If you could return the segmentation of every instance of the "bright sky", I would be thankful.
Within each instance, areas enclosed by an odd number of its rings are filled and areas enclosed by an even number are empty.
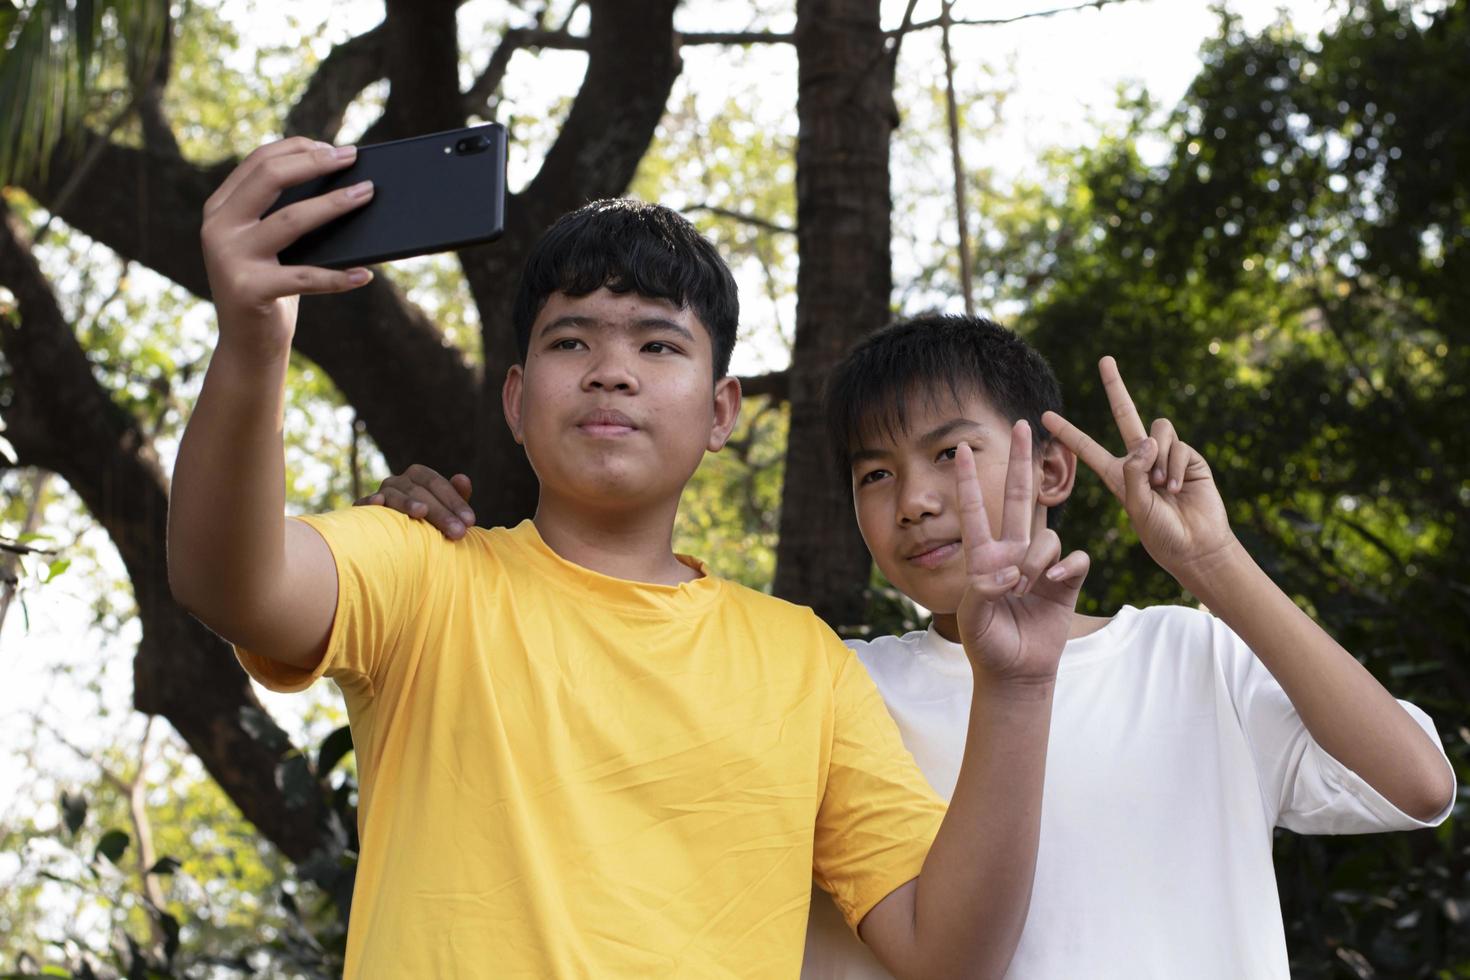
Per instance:
[[[1100,123],[1116,118],[1115,93],[1120,82],[1142,82],[1164,106],[1177,100],[1198,68],[1197,49],[1218,23],[1206,0],[1130,0],[1105,7],[1002,26],[957,28],[954,37],[960,93],[984,91],[995,85],[981,73],[989,68],[1013,88],[1001,134],[965,151],[991,158],[1002,177],[1024,174],[1044,148],[1086,141]],[[136,621],[111,634],[91,628],[95,576],[70,574],[29,594],[29,625],[13,606],[0,634],[0,732],[17,733],[30,729],[29,712],[44,707],[53,724],[87,747],[107,745],[140,731],[142,721],[130,714],[131,660],[138,636]],[[687,48],[680,91],[692,91],[711,112],[733,92],[755,89],[756,104],[772,125],[794,134],[795,59],[789,48],[773,47],[736,55],[711,48]],[[525,181],[548,133],[533,124],[537,107],[574,92],[581,76],[581,55],[568,53],[522,54],[516,57],[505,91],[523,125],[512,129],[526,138],[512,158],[512,184]],[[29,738],[0,738],[0,824],[11,814],[28,816],[35,791],[54,799],[54,782],[91,777],[86,766],[59,749],[44,752],[38,774],[16,750]],[[380,3],[357,2],[292,6],[298,18],[326,17],[320,51],[381,19]],[[1268,24],[1283,5],[1298,28],[1307,31],[1322,27],[1331,6],[1327,0],[1230,0],[1252,30]],[[743,4],[690,2],[677,19],[684,31],[739,30],[751,26]],[[283,43],[277,5],[249,0],[225,0],[226,14],[241,24],[243,34]],[[1065,4],[1068,0],[960,0],[954,7],[955,18],[999,18]],[[922,80],[939,70],[937,35],[933,31],[905,40],[900,76]],[[504,23],[506,4],[473,1],[463,8],[466,37],[485,38],[476,23]],[[60,505],[46,515],[57,541],[69,542],[87,522]],[[93,530],[86,539],[100,550],[106,574],[122,581],[121,565],[102,534]],[[924,221],[951,223],[948,186],[937,186]],[[299,730],[302,699],[268,699],[286,727]],[[770,351],[753,347],[733,366],[738,373],[773,368]],[[96,696],[85,691],[102,666],[101,697],[113,714],[99,720]],[[895,158],[895,185],[929,179]],[[897,27],[905,5],[901,0],[885,0],[884,24]],[[937,17],[939,4],[934,0],[917,5],[916,21]],[[0,885],[15,870],[8,855],[0,855]],[[763,24],[772,30],[790,30],[790,15]],[[761,295],[740,270],[746,296]],[[896,257],[896,280],[905,276],[902,255]],[[315,21],[301,25],[304,38],[315,32]],[[479,40],[481,65],[490,42]]]

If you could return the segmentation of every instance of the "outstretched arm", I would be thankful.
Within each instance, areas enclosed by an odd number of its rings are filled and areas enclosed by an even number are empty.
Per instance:
[[[1127,455],[1119,458],[1054,412],[1043,417],[1046,427],[1096,473],[1123,504],[1149,555],[1232,629],[1250,647],[1286,693],[1312,737],[1334,758],[1351,769],[1403,812],[1424,821],[1442,812],[1454,796],[1454,779],[1436,745],[1368,671],[1295,604],[1252,559],[1230,529],[1223,502],[1204,457],[1180,439],[1168,419],[1157,419],[1147,431],[1112,358],[1104,357],[1099,369]]]
[[[1020,421],[1013,429],[1000,538],[993,537],[970,448],[962,442],[956,449],[957,490],[968,583],[957,612],[958,627],[974,674],[974,692],[964,755],[950,807],[918,877],[880,901],[860,923],[860,935],[892,973],[901,977],[1001,977],[1010,963],[1028,913],[1039,832],[1042,790],[1056,671],[1089,562],[1080,551],[1061,559],[1060,540],[1050,529],[1031,539],[1033,500],[1030,426]],[[1045,570],[1035,583],[1021,581],[1021,568]]]
[[[303,233],[368,201],[372,189],[357,187],[310,199],[261,217],[284,188],[351,165],[355,151],[295,138],[261,147],[244,160],[206,203],[202,235],[204,255],[219,322],[219,338],[197,403],[181,442],[171,488],[168,539],[169,581],[177,601],[230,641],[297,667],[313,667],[320,659],[336,612],[336,569],[325,541],[304,523],[284,520],[284,471],[282,433],[285,379],[299,294],[341,292],[369,281],[369,271],[280,266],[275,254]]]

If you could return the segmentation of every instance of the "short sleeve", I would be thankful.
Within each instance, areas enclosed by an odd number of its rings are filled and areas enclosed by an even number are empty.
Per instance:
[[[1274,824],[1300,833],[1317,834],[1371,833],[1432,827],[1446,819],[1449,808],[1432,820],[1424,822],[1400,810],[1351,769],[1334,758],[1314,740],[1284,690],[1244,642],[1220,620],[1212,618],[1213,640],[1217,657],[1224,670],[1255,763],[1265,804]],[[1422,710],[1407,702],[1398,702],[1434,742],[1443,756],[1443,746],[1431,720]]]
[[[898,887],[918,876],[945,813],[945,805],[922,778],[873,682],[854,655],[834,640],[833,728],[826,786],[815,827],[814,880],[831,895],[849,926],[854,930],[871,908]]]
[[[299,669],[236,646],[236,656],[249,675],[269,689],[284,692],[303,691],[321,676],[331,677],[343,687],[371,697],[386,656],[396,643],[405,624],[415,615],[423,598],[431,547],[439,533],[423,522],[417,522],[385,507],[364,506],[322,515],[295,518],[322,535],[333,555],[338,581],[336,612],[323,658],[313,671]]]

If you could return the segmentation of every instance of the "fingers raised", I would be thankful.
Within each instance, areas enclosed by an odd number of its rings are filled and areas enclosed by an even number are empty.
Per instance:
[[[1029,423],[1023,419],[1012,426],[1006,477],[1004,506],[1002,517],[1002,540],[1022,543],[1029,540],[1035,501],[1032,466],[1032,439]]]
[[[1044,426],[1053,436],[1102,479],[1109,490],[1121,499],[1123,491],[1121,460],[1056,412],[1048,411],[1043,414],[1042,421]]]
[[[1148,435],[1140,416],[1129,394],[1113,357],[1105,355],[1099,363],[1099,371],[1112,413],[1126,448],[1131,450]]]

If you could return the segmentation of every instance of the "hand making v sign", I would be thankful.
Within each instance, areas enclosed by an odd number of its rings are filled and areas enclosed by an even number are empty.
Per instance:
[[[1101,359],[1098,369],[1127,454],[1119,458],[1054,411],[1043,414],[1043,424],[1058,440],[1101,477],[1108,489],[1121,501],[1146,550],[1157,563],[1188,588],[1215,560],[1225,557],[1236,543],[1223,502],[1207,463],[1197,451],[1180,439],[1169,419],[1158,417],[1147,431],[1112,357]]]
[[[962,442],[955,449],[956,488],[967,582],[956,612],[960,638],[974,668],[1001,682],[1054,681],[1062,649],[1066,642],[1079,591],[1089,568],[1089,556],[1076,550],[1060,561],[1061,543],[1055,531],[1044,529],[1032,537],[1035,497],[1032,467],[1032,438],[1029,424],[1022,419],[1012,428],[999,539],[993,536],[970,445]]]

